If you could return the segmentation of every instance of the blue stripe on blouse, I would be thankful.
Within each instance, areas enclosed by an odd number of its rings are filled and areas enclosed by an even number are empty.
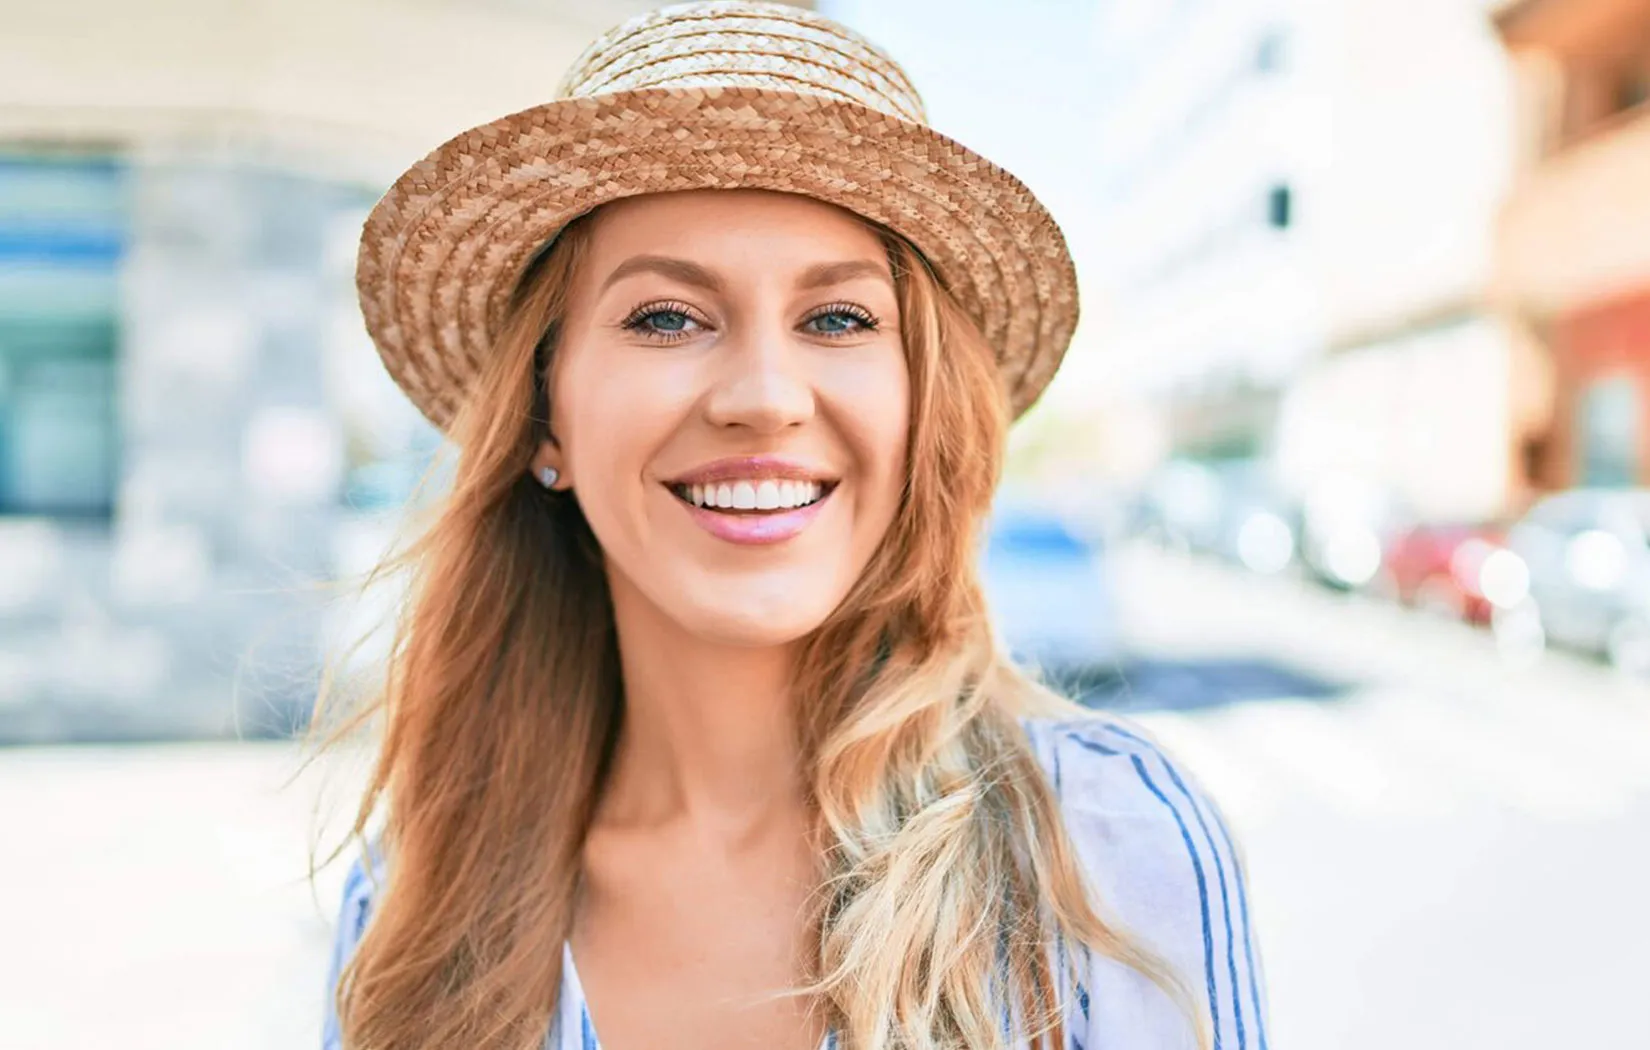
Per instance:
[[[1261,1007],[1259,984],[1254,957],[1244,876],[1241,867],[1233,860],[1233,878],[1238,894],[1246,970],[1249,978],[1250,995],[1256,1032],[1260,1050],[1268,1050],[1263,1011]],[[1224,822],[1217,811],[1210,814],[1230,856],[1236,858],[1236,850]]]
[[[1246,1046],[1246,1034],[1242,1007],[1243,997],[1237,971],[1235,948],[1225,864],[1221,860],[1221,850],[1205,819],[1204,808],[1165,754],[1154,742],[1110,721],[1098,720],[1105,729],[1147,749],[1158,761],[1189,805],[1210,848],[1220,882],[1223,909],[1227,938],[1227,967],[1232,990],[1235,1029],[1240,1050]],[[1246,897],[1241,871],[1228,831],[1211,805],[1210,816],[1219,831],[1232,860],[1232,879],[1238,895],[1244,954],[1257,1037],[1261,1050],[1267,1048],[1263,1017],[1259,1002],[1259,989],[1255,971]]]
[[[588,1006],[582,1006],[580,1019],[581,1025],[581,1044],[582,1050],[599,1050],[597,1040]]]
[[[1210,909],[1204,868],[1188,827],[1179,810],[1153,781],[1139,755],[1131,755],[1130,760],[1148,790],[1169,809],[1179,829],[1193,865],[1198,889],[1205,955],[1205,967],[1213,1033],[1213,1050],[1220,1050],[1222,1045],[1218,995],[1214,967],[1214,955]]]

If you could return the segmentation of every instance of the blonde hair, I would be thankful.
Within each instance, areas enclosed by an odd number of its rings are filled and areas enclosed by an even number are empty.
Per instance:
[[[803,645],[795,677],[807,780],[816,809],[823,876],[810,922],[818,961],[809,986],[844,1050],[983,1050],[1008,1046],[1004,1011],[1035,1045],[1065,1047],[1061,1004],[1072,993],[1057,974],[1053,955],[1086,946],[1142,971],[1196,1016],[1182,989],[1160,963],[1101,918],[1088,892],[1050,787],[1016,719],[1073,708],[1005,662],[992,638],[975,566],[979,532],[999,476],[1009,418],[999,372],[978,329],[905,241],[881,230],[894,269],[913,398],[905,495],[883,542],[846,600]],[[548,422],[547,373],[568,288],[588,249],[588,220],[569,225],[524,277],[481,379],[452,428],[461,451],[451,491],[430,527],[393,562],[413,579],[379,692],[338,725],[331,741],[379,718],[384,739],[353,828],[358,838],[382,815],[381,849],[390,859],[371,923],[339,982],[336,1001],[347,1050],[538,1050],[560,993],[561,943],[571,928],[582,846],[612,751],[623,698],[611,605],[598,545],[575,500],[543,491],[527,474]],[[331,704],[324,689],[316,725]]]

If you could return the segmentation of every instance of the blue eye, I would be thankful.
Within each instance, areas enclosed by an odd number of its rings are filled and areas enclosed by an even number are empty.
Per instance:
[[[677,332],[685,329],[690,320],[686,315],[676,311],[666,310],[648,314],[644,319],[653,329],[663,332]]]
[[[857,319],[841,313],[829,313],[811,319],[811,323],[816,325],[817,330],[828,333],[842,332],[852,330],[852,326],[858,323]]]
[[[862,309],[846,304],[827,307],[809,317],[805,323],[816,333],[827,336],[841,336],[863,331],[874,331],[877,327],[876,319]]]
[[[668,341],[685,338],[701,323],[688,313],[686,309],[673,304],[650,304],[639,309],[623,322],[622,328],[651,337]]]

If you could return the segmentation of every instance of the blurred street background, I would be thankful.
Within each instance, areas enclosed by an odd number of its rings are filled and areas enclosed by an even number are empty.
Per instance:
[[[1650,982],[1650,325],[1650,0],[822,0],[811,5],[861,30],[906,64],[938,127],[1022,175],[1063,222],[1079,264],[1085,316],[1061,377],[1019,428],[983,564],[1004,642],[1087,702],[1124,712],[1155,732],[1212,791],[1244,842],[1273,1018],[1257,1050],[1645,1049],[1638,999]],[[565,65],[601,30],[653,4],[612,0],[0,1],[0,847],[0,1048],[297,1050],[315,1046],[341,864],[305,878],[310,841],[335,844],[366,756],[347,752],[301,771],[298,744],[323,663],[393,608],[393,592],[354,599],[327,586],[365,571],[383,551],[440,440],[384,375],[359,320],[351,280],[360,221],[391,178],[448,135],[548,98]]]

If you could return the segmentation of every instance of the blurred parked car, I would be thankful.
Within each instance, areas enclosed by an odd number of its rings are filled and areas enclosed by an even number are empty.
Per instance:
[[[1528,596],[1529,574],[1521,558],[1506,548],[1502,529],[1491,524],[1420,524],[1398,531],[1387,541],[1381,578],[1384,588],[1400,603],[1477,625],[1489,625],[1496,609],[1512,609]]]
[[[983,562],[984,585],[1000,638],[1016,659],[1042,670],[1051,680],[1067,685],[1116,672],[1120,649],[1115,607],[1101,541],[1082,536],[1057,515],[1026,507],[1002,508],[993,516]]]
[[[1295,558],[1298,532],[1297,515],[1284,491],[1273,480],[1268,464],[1258,459],[1234,459],[1206,462],[1174,459],[1154,474],[1140,493],[1134,529],[1173,549],[1211,554],[1255,572],[1272,573],[1284,570]]]
[[[1160,466],[1145,481],[1137,498],[1132,531],[1170,549],[1187,550],[1195,549],[1205,536],[1211,533],[1219,514],[1220,504],[1219,484],[1214,472],[1208,464],[1186,459],[1174,459]]]
[[[1394,498],[1379,486],[1348,475],[1330,475],[1321,479],[1307,491],[1302,503],[1300,545],[1301,560],[1315,579],[1339,590],[1360,590],[1378,580],[1386,539],[1404,525],[1404,514]]]
[[[1296,557],[1298,533],[1298,512],[1274,478],[1268,465],[1260,460],[1230,460],[1214,466],[1218,506],[1207,533],[1197,538],[1196,548],[1253,572],[1264,574],[1278,573],[1289,567]]]
[[[1604,656],[1621,669],[1637,675],[1650,675],[1650,490],[1623,489],[1619,490],[1576,490],[1542,499],[1509,533],[1508,544],[1529,566],[1529,600],[1498,618],[1498,626],[1508,629],[1538,626],[1544,640]]]

